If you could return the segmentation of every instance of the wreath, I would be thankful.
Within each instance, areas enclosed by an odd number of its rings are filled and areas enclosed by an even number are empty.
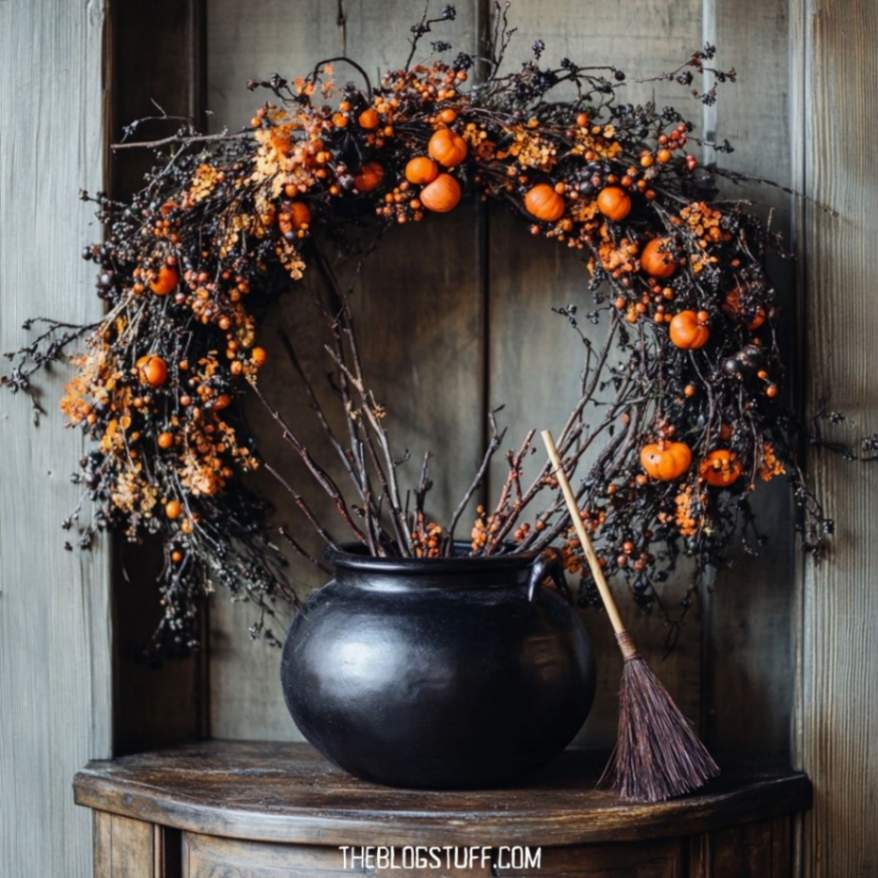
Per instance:
[[[703,167],[687,147],[704,144],[676,109],[626,103],[624,72],[562,59],[556,67],[542,63],[543,42],[515,72],[501,72],[512,33],[502,7],[487,54],[413,64],[419,41],[455,10],[416,23],[407,62],[375,83],[350,57],[327,59],[305,77],[249,83],[270,93],[243,131],[201,134],[186,120],[166,139],[132,142],[140,122],[129,125],[122,145],[152,148],[157,162],[129,204],[90,194],[106,237],[82,254],[98,266],[97,291],[107,308],[100,322],[79,327],[40,317],[25,324],[40,333],[12,357],[7,386],[33,395],[32,375],[82,341],[60,408],[94,442],[75,478],[83,486],[83,502],[64,524],[84,547],[105,527],[121,528],[131,540],[158,533],[165,549],[156,648],[192,648],[199,598],[219,585],[260,611],[253,633],[277,640],[270,623],[279,602],[298,603],[265,502],[248,486],[248,473],[262,466],[282,481],[299,513],[329,547],[339,541],[295,487],[262,458],[241,409],[242,396],[256,393],[309,474],[331,499],[348,536],[377,556],[435,557],[452,553],[460,523],[504,440],[494,412],[484,457],[450,523],[435,522],[428,513],[429,454],[414,485],[401,485],[398,454],[361,360],[350,302],[333,272],[333,250],[365,257],[386,229],[455,210],[468,192],[519,214],[532,233],[573,251],[585,262],[583,301],[557,309],[582,340],[581,394],[557,440],[568,473],[590,454],[595,458],[576,478],[578,504],[607,574],[624,580],[644,607],[654,602],[681,553],[696,557],[698,570],[720,561],[733,541],[754,552],[760,543],[749,501],[758,484],[785,474],[792,483],[807,547],[818,552],[831,528],[796,464],[797,425],[778,401],[785,371],[776,329],[781,315],[765,265],[765,253],[781,243],[742,200],[718,200],[718,178],[745,179],[716,166]],[[336,432],[289,339],[283,345],[308,391],[309,406],[289,421],[263,396],[258,373],[272,352],[260,343],[260,321],[278,295],[294,295],[304,272],[317,269],[327,292],[313,303],[329,326],[332,391],[344,414],[344,432]],[[526,479],[524,462],[535,451],[532,430],[506,453],[507,475],[496,498],[479,506],[469,528],[469,552],[479,557],[560,546],[571,574],[583,572],[582,559],[548,462]],[[701,94],[692,84],[705,72],[718,84],[736,77],[711,66],[715,50],[709,45],[660,78],[675,81],[705,104],[716,100],[716,86]],[[318,419],[327,436],[319,452],[301,442],[296,424],[305,416]],[[290,529],[280,532],[295,550],[321,564]],[[594,344],[585,326],[606,320],[604,341]],[[356,82],[336,86],[332,67],[354,71]],[[593,583],[583,574],[580,600],[594,601]]]

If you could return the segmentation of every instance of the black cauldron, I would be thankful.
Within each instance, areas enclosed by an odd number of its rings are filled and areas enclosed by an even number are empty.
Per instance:
[[[303,735],[332,762],[356,776],[387,785],[422,788],[471,788],[501,785],[552,760],[567,746],[585,721],[594,696],[595,672],[590,640],[574,607],[559,593],[566,589],[556,553],[487,558],[407,559],[373,558],[352,550],[330,554],[336,577],[310,597],[290,628],[283,652],[281,680],[288,709]],[[550,577],[556,587],[542,587]]]

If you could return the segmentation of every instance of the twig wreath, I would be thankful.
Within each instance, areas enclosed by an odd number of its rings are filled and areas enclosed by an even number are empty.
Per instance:
[[[428,516],[429,453],[416,485],[400,484],[398,452],[385,425],[385,411],[367,383],[348,298],[336,280],[326,248],[340,241],[364,254],[386,228],[454,210],[466,192],[509,206],[530,230],[582,255],[588,271],[586,322],[608,321],[605,339],[596,346],[582,329],[579,305],[559,309],[583,341],[580,396],[556,440],[570,476],[590,449],[599,448],[595,461],[576,480],[576,500],[606,574],[624,578],[642,604],[653,602],[681,553],[695,556],[697,570],[718,562],[734,540],[755,551],[760,541],[748,500],[758,484],[786,473],[792,484],[806,547],[818,552],[831,528],[796,462],[797,424],[777,402],[784,371],[775,327],[780,316],[763,257],[780,242],[742,201],[719,201],[715,177],[744,178],[714,166],[704,168],[687,149],[695,128],[674,109],[624,103],[625,73],[613,67],[584,66],[564,58],[557,67],[542,66],[542,41],[515,73],[499,72],[512,31],[500,6],[486,58],[460,54],[450,63],[412,64],[418,43],[439,22],[455,18],[453,6],[416,23],[406,64],[375,83],[352,58],[328,59],[303,78],[250,83],[271,93],[244,131],[202,135],[185,119],[174,134],[158,141],[121,144],[152,148],[158,162],[129,204],[91,195],[107,236],[83,254],[99,266],[97,289],[108,310],[99,323],[80,326],[40,317],[25,324],[40,334],[15,354],[7,385],[35,396],[31,376],[83,340],[60,408],[95,443],[76,477],[93,512],[78,508],[65,523],[84,547],[105,527],[122,528],[131,540],[160,533],[166,558],[159,585],[164,612],[155,646],[174,649],[195,646],[194,621],[200,597],[216,584],[251,602],[263,613],[254,631],[275,640],[269,622],[277,599],[298,603],[262,502],[247,486],[247,473],[262,465],[282,481],[299,513],[330,547],[339,542],[297,489],[261,458],[240,409],[240,397],[255,392],[271,412],[288,444],[333,502],[348,535],[379,556],[433,557],[450,554],[468,506],[505,438],[491,415],[491,436],[481,464],[450,523],[437,523]],[[259,391],[258,372],[270,355],[258,338],[264,307],[302,277],[307,268],[320,272],[328,293],[317,303],[331,330],[332,387],[344,413],[345,434],[337,435],[291,343],[284,344],[307,390],[311,413],[325,430],[325,447],[312,449]],[[538,550],[559,543],[571,574],[583,571],[583,559],[548,461],[530,481],[523,477],[523,461],[535,451],[533,429],[506,455],[508,473],[496,499],[466,525],[473,556]],[[735,79],[734,73],[709,68],[715,50],[709,45],[662,78],[688,89],[707,70],[716,83]],[[331,66],[352,68],[358,82],[335,88]],[[344,481],[331,476],[324,455],[340,462]],[[583,578],[581,600],[594,600],[593,583]],[[575,96],[553,101],[553,91],[563,84]],[[282,531],[292,547],[312,557],[291,532]],[[717,98],[713,89],[694,96],[708,104]]]

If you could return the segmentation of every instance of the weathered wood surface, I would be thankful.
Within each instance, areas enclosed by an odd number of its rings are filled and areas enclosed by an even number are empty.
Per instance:
[[[760,486],[753,503],[759,529],[770,539],[757,558],[737,551],[729,567],[720,571],[714,584],[706,584],[704,592],[704,644],[701,682],[704,732],[717,749],[781,756],[789,753],[792,700],[792,627],[795,586],[795,543],[792,537],[793,506],[787,482],[781,480]],[[714,131],[716,142],[731,141],[735,151],[729,154],[706,149],[703,157],[741,173],[769,179],[788,187],[791,183],[789,35],[787,0],[739,0],[705,4],[704,39],[718,45],[717,67],[739,71],[737,84],[720,85],[718,103],[704,110],[704,131]],[[788,237],[791,213],[789,195],[759,183],[723,184],[726,197],[753,199],[754,207],[778,231]],[[793,267],[791,262],[771,257],[768,268],[787,322],[782,339],[791,363],[796,361],[792,327],[798,318],[793,291]],[[796,377],[794,369],[788,377],[788,386]],[[790,386],[784,389],[788,400],[793,394]]]
[[[335,768],[308,745],[300,743],[233,742],[214,741],[92,764],[75,777],[75,801],[88,807],[194,832],[253,840],[306,844],[523,844],[564,845],[610,841],[615,842],[688,835],[743,822],[796,813],[810,805],[810,784],[803,774],[788,770],[728,768],[722,777],[699,795],[655,805],[630,804],[593,787],[603,760],[586,751],[569,751],[542,773],[510,789],[450,792],[394,789],[363,782]]]
[[[477,852],[472,867],[465,865],[466,848],[459,850],[456,865],[451,853],[450,865],[445,861],[445,851],[435,851],[433,855],[440,865],[429,869],[408,866],[413,862],[399,849],[386,855],[395,857],[394,863],[381,862],[376,856],[370,863],[351,860],[351,852],[344,853],[336,847],[297,846],[235,840],[191,833],[183,833],[183,878],[215,878],[217,870],[236,870],[233,874],[256,878],[337,878],[353,874],[370,878],[418,878],[430,874],[439,874],[446,878],[617,878],[635,875],[639,878],[682,878],[687,875],[685,849],[680,839],[624,845],[606,845],[541,848],[538,855],[531,849],[531,855],[538,858],[538,866],[512,866],[513,855],[523,862],[523,854],[514,854],[509,850],[489,850]],[[731,878],[731,873],[716,872],[716,878]],[[694,878],[706,878],[714,873],[698,873]],[[422,852],[423,862],[428,862],[429,853]]]
[[[181,871],[182,838],[179,831],[122,815],[94,810],[94,865],[93,878],[179,878]]]
[[[163,561],[160,547],[155,540],[132,544],[119,534],[113,539],[114,663],[117,683],[113,738],[115,754],[119,755],[194,737],[207,731],[206,651],[157,666],[144,660],[144,653],[161,615],[155,586]],[[199,118],[201,111],[203,76],[200,71],[203,55],[201,10],[204,0],[158,0],[148,3],[115,3],[109,16],[104,60],[112,86],[108,103],[107,138],[111,144],[122,141],[125,127],[136,119],[160,115],[157,106],[172,116]],[[143,185],[143,176],[154,159],[146,149],[107,150],[107,188],[113,197],[123,201]],[[141,125],[134,136],[139,140],[168,136],[180,123],[158,120]]]
[[[69,481],[84,447],[78,434],[66,430],[56,408],[64,378],[61,370],[40,383],[47,415],[35,431],[28,398],[0,393],[0,486],[0,867],[0,876],[59,875],[86,878],[92,867],[90,814],[71,806],[69,786],[72,773],[89,758],[109,755],[111,722],[110,620],[107,553],[103,546],[90,553],[64,551],[64,540],[77,540],[60,525],[76,504],[81,490]],[[0,3],[0,104],[4,113],[0,148],[0,351],[16,349],[30,338],[20,327],[25,319],[39,314],[82,323],[100,315],[100,304],[93,294],[93,268],[78,258],[83,244],[101,233],[91,222],[91,208],[77,201],[79,187],[101,188],[103,135],[101,77],[102,3],[83,0],[63,4],[37,0]]]
[[[691,840],[689,847],[689,875],[693,878],[788,878],[792,873],[793,848],[791,819],[784,817],[771,820],[746,823],[706,833]]]
[[[359,280],[343,269],[342,280],[352,286],[365,368],[389,414],[386,423],[397,454],[412,451],[406,474],[413,485],[423,453],[430,448],[438,456],[429,512],[447,518],[478,466],[484,408],[483,365],[484,349],[477,207],[467,204],[450,216],[395,231],[382,243]],[[229,0],[209,0],[207,11],[208,106],[212,128],[236,128],[247,122],[263,96],[246,91],[246,80],[278,73],[290,76],[309,70],[317,61],[348,51],[377,80],[377,71],[397,66],[407,53],[408,27],[421,12],[405,0],[344,3],[345,24],[337,24],[336,7],[314,0],[291,4],[277,0],[262,0],[257,8]],[[225,595],[218,595],[211,608],[210,667],[211,734],[222,737],[300,739],[279,692],[279,651],[263,642],[250,642],[246,631],[253,618],[246,606],[228,604]],[[309,301],[313,291],[322,292],[314,266],[278,305],[279,321],[293,339],[305,368],[331,406],[321,319]],[[265,329],[268,346],[277,352],[262,374],[265,396],[299,427],[304,440],[342,485],[347,478],[333,457],[319,451],[327,446],[319,427],[295,416],[306,404],[300,381],[283,355],[275,327]],[[310,505],[334,525],[336,512],[286,448],[269,416],[255,403],[248,414],[261,437],[262,454],[299,485]],[[277,520],[287,522],[309,549],[321,550],[279,486],[263,472],[257,482],[278,509]],[[453,32],[460,48],[475,50],[477,3],[459,4]],[[289,574],[304,595],[326,578],[293,555]],[[340,86],[358,75],[338,62],[333,77]],[[271,626],[278,637],[285,635],[283,620]],[[345,536],[341,527],[331,527],[338,537]]]
[[[875,305],[875,279],[878,274],[878,222],[875,209],[878,190],[873,154],[878,122],[874,109],[878,35],[878,8],[875,4],[836,0],[803,0],[792,4],[796,57],[795,127],[802,150],[797,157],[797,178],[815,201],[839,211],[835,218],[811,203],[800,204],[800,240],[805,257],[802,274],[806,328],[804,347],[809,411],[816,411],[821,399],[853,418],[858,436],[878,430],[878,386],[875,379],[878,314]],[[878,787],[878,667],[874,647],[878,613],[876,517],[878,513],[878,471],[874,466],[853,464],[825,452],[810,453],[808,466],[838,528],[828,563],[806,565],[801,601],[801,633],[798,649],[800,681],[797,708],[797,761],[815,780],[815,810],[804,819],[804,874],[810,878],[878,874],[878,839],[875,810]]]

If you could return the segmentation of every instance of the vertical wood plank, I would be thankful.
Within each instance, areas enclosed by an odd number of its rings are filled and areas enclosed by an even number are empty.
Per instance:
[[[406,473],[413,482],[424,450],[436,452],[436,481],[429,510],[435,516],[447,515],[478,467],[483,411],[483,320],[476,206],[471,204],[443,217],[393,231],[382,243],[360,279],[344,274],[352,288],[366,369],[388,414],[387,426],[398,452],[412,451]],[[214,129],[241,127],[263,96],[246,91],[247,79],[301,74],[321,59],[348,52],[374,77],[406,60],[410,26],[423,9],[403,0],[343,0],[344,26],[338,24],[338,5],[307,0],[291,5],[280,0],[261,0],[256,9],[228,0],[208,0],[208,104]],[[248,641],[247,628],[252,619],[246,607],[230,606],[225,595],[217,595],[211,610],[211,731],[219,737],[280,738],[299,737],[284,706],[278,681],[279,652],[265,643]],[[293,337],[305,367],[329,398],[320,322],[309,306],[309,290],[320,281],[313,270],[279,302],[277,318]],[[249,415],[261,438],[262,453],[299,485],[311,505],[333,524],[336,514],[285,449],[265,413],[254,404]],[[277,353],[263,372],[262,383],[266,395],[293,419],[306,403],[294,371],[284,359],[274,326],[264,329],[266,344]],[[287,497],[264,472],[256,478],[262,492],[275,503],[279,520],[288,521],[302,541],[319,551],[306,525],[289,508]],[[461,49],[475,49],[478,2],[458,3],[457,20],[441,33]],[[323,451],[327,444],[316,425],[301,424],[304,439],[342,484],[347,478]],[[291,558],[290,576],[305,593],[322,578],[297,558]],[[340,85],[357,75],[337,62],[334,77]],[[283,638],[283,622],[273,632]]]
[[[111,866],[112,852],[112,815],[102,811],[93,811],[93,878],[112,878]]]
[[[797,169],[804,173],[806,191],[815,201],[838,210],[837,219],[809,203],[801,205],[799,217],[804,266],[807,347],[807,399],[811,413],[823,397],[855,419],[861,435],[878,430],[874,368],[878,313],[875,308],[874,281],[878,267],[878,225],[874,208],[878,190],[872,148],[878,133],[878,119],[873,111],[878,55],[878,7],[859,0],[798,0],[792,4],[797,69],[802,89],[794,104],[796,130],[801,152]],[[810,454],[809,469],[838,526],[828,564],[806,563],[801,597],[800,682],[797,709],[797,759],[815,783],[815,805],[804,819],[804,873],[808,876],[870,875],[878,871],[878,836],[875,832],[874,797],[878,788],[878,670],[873,647],[878,605],[874,574],[878,561],[875,522],[878,511],[878,473],[873,466],[852,465],[823,451]]]
[[[117,708],[114,715],[114,751],[121,755],[206,733],[205,683],[202,672],[207,661],[205,653],[167,662],[159,668],[144,661],[143,654],[161,614],[155,584],[162,566],[161,548],[154,540],[132,545],[119,535],[114,540],[113,567],[115,668]],[[189,116],[197,120],[201,113],[203,78],[200,72],[203,50],[201,43],[201,16],[203,0],[158,0],[149,4],[113,3],[106,61],[110,88],[108,138],[112,143],[122,139],[124,126],[139,118],[159,114],[154,101],[170,115]],[[108,164],[109,190],[118,199],[125,200],[142,185],[143,176],[154,160],[149,150],[111,151]],[[143,124],[134,135],[138,139],[166,136],[180,124],[157,121]]]
[[[587,275],[583,261],[555,243],[529,237],[526,222],[498,208],[491,211],[489,241],[489,361],[491,406],[506,405],[500,419],[509,424],[509,446],[519,443],[529,427],[558,429],[578,399],[577,377],[569,375],[569,364],[583,361],[581,343],[562,318],[552,313],[551,308],[574,303],[584,314],[594,306],[586,291]],[[512,24],[519,27],[507,54],[507,65],[511,70],[527,55],[535,38],[546,42],[545,61],[556,64],[564,56],[596,64],[612,63],[627,71],[631,80],[674,68],[701,43],[701,0],[648,0],[605,6],[587,15],[575,0],[556,0],[550,4],[535,5],[515,4],[510,11]],[[645,653],[686,714],[694,719],[699,716],[700,623],[693,612],[687,619],[677,648],[664,659],[666,628],[657,615],[646,616],[638,612],[629,596],[617,588],[622,611],[641,651]],[[610,747],[615,739],[618,683],[623,665],[604,613],[589,610],[584,617],[593,639],[598,661],[598,682],[595,702],[581,741],[591,747]],[[686,91],[665,82],[639,86],[632,81],[623,99],[637,102],[655,97],[656,103],[681,105]],[[662,596],[672,610],[690,585],[684,569],[673,581],[662,585]],[[504,476],[505,463],[500,455],[490,485],[495,494]],[[582,321],[594,343],[599,344],[607,327],[593,327]],[[699,116],[699,104],[690,104],[690,115]],[[539,465],[538,454],[531,461],[532,468]]]
[[[788,878],[791,874],[791,817],[782,817],[771,820],[747,823],[718,830],[690,839],[689,846],[689,878]]]
[[[109,756],[111,715],[110,619],[107,551],[101,546],[91,552],[65,552],[61,522],[76,505],[80,490],[69,482],[84,448],[79,434],[66,430],[56,408],[64,381],[62,368],[41,382],[47,416],[36,430],[27,398],[0,393],[3,452],[0,459],[0,784],[3,802],[0,823],[0,875],[61,875],[86,878],[92,871],[92,821],[89,812],[74,807],[70,786],[72,774],[90,758]],[[99,317],[101,307],[92,290],[92,268],[78,258],[82,244],[96,234],[88,206],[77,203],[79,187],[101,188],[103,134],[101,80],[101,52],[104,6],[95,0],[64,3],[37,0],[27,3],[0,3],[0,102],[5,118],[0,139],[0,351],[18,349],[29,337],[20,327],[26,318],[42,314],[82,323]]]
[[[111,818],[111,866],[110,875],[114,878],[161,878],[156,868],[155,849],[155,834],[158,828],[149,823],[114,814]]]
[[[703,690],[706,735],[719,752],[745,751],[754,755],[783,756],[788,755],[792,696],[790,681],[792,671],[791,622],[795,584],[793,509],[789,488],[784,479],[760,487],[753,500],[759,528],[770,540],[756,559],[737,551],[730,566],[720,571],[707,596]],[[729,139],[735,147],[730,155],[706,149],[704,159],[752,176],[766,178],[785,186],[791,185],[788,7],[788,0],[738,0],[734,4],[705,2],[705,33],[718,47],[716,63],[721,68],[738,70],[738,83],[720,86],[718,103],[705,110],[705,130],[719,142]],[[752,199],[763,217],[786,236],[790,228],[790,201],[784,192],[757,184],[723,185],[726,197]],[[767,266],[787,322],[796,319],[791,263],[774,257]],[[782,340],[791,363],[795,356],[791,331]],[[796,377],[788,374],[787,385]]]

